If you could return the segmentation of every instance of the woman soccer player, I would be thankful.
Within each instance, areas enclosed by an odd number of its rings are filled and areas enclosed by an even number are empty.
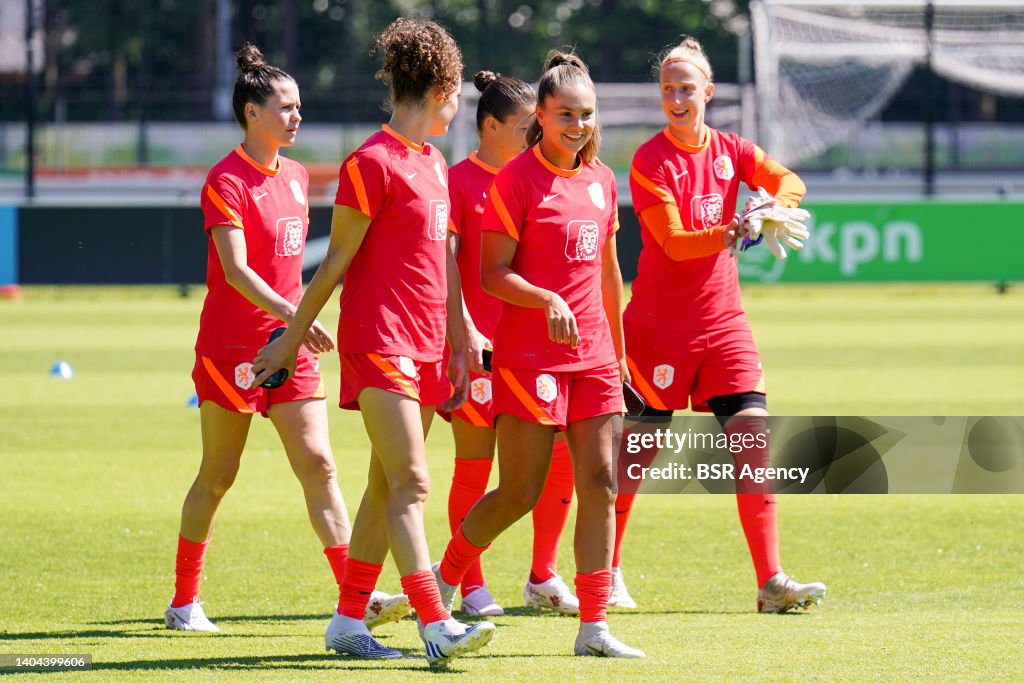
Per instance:
[[[612,468],[613,434],[623,410],[622,381],[627,378],[621,326],[622,282],[616,256],[617,202],[614,174],[596,159],[600,143],[595,89],[585,64],[574,54],[553,53],[539,82],[536,118],[526,136],[531,148],[505,165],[490,187],[482,221],[481,278],[485,291],[504,301],[494,340],[494,403],[499,459],[500,484],[476,503],[452,538],[438,568],[438,585],[449,604],[470,565],[503,530],[535,506],[549,469],[554,433],[564,429],[573,461],[578,502],[575,545],[581,625],[574,649],[576,654],[642,658],[643,653],[618,641],[607,631],[606,606],[609,593],[613,518]]]
[[[164,618],[168,629],[213,632],[220,630],[205,615],[198,599],[200,577],[218,506],[235,479],[253,414],[258,412],[270,418],[280,436],[293,471],[302,485],[309,516],[340,587],[350,535],[349,519],[336,481],[336,470],[329,442],[324,389],[315,355],[335,347],[330,334],[314,319],[297,329],[304,347],[291,380],[275,391],[259,387],[250,361],[272,330],[291,321],[301,294],[301,263],[308,222],[308,174],[300,164],[278,155],[281,148],[293,145],[301,120],[299,91],[294,79],[283,71],[265,63],[259,49],[248,43],[236,55],[240,73],[233,91],[234,116],[244,132],[243,142],[210,171],[200,198],[208,237],[207,294],[201,315],[193,377],[200,406],[203,454],[199,472],[183,504],[177,557],[175,592]],[[367,626],[398,620],[408,612],[406,597],[377,594],[367,608]]]
[[[806,191],[800,177],[769,158],[757,145],[736,135],[715,130],[705,124],[705,110],[714,93],[711,65],[699,42],[690,37],[662,54],[658,61],[662,109],[669,125],[639,148],[631,164],[630,183],[634,208],[641,224],[642,246],[637,275],[624,317],[630,373],[649,406],[645,416],[667,416],[690,405],[695,411],[714,412],[728,434],[763,434],[767,428],[766,393],[762,369],[747,316],[742,308],[736,263],[727,251],[737,240],[737,222],[729,219],[734,215],[740,183],[768,190],[782,206],[796,207]],[[805,607],[826,593],[822,583],[799,584],[787,577],[780,566],[776,522],[776,500],[772,492],[736,485],[739,515],[756,571],[759,612],[782,612],[797,606]],[[616,505],[619,530],[615,555],[616,588],[624,592],[619,565],[621,542],[634,496],[620,493]],[[768,466],[768,446],[734,453],[737,465]]]
[[[493,635],[494,626],[486,621],[468,627],[454,620],[442,604],[431,568],[421,510],[429,488],[424,442],[436,406],[451,410],[463,403],[468,385],[468,363],[458,271],[447,245],[449,209],[447,164],[439,151],[425,142],[428,136],[445,134],[458,106],[462,61],[458,47],[444,28],[430,21],[397,19],[376,40],[384,64],[376,75],[390,85],[392,119],[342,163],[327,255],[307,289],[287,333],[259,352],[254,365],[258,381],[282,368],[294,370],[303,330],[322,308],[343,276],[345,281],[340,298],[339,345],[341,360],[340,406],[360,410],[372,446],[368,484],[355,520],[342,591],[342,608],[328,629],[328,646],[341,653],[380,658],[400,657],[402,653],[373,641],[362,621],[366,601],[374,587],[390,548],[405,591],[422,624],[428,660],[433,667],[485,645]],[[447,321],[451,357],[449,368],[455,388],[454,395],[441,363]]]
[[[483,369],[483,351],[489,348],[503,303],[483,291],[480,280],[481,219],[488,189],[499,170],[523,150],[536,103],[535,91],[523,80],[482,70],[474,76],[474,85],[481,92],[476,114],[480,148],[449,171],[452,226],[449,241],[460,269],[471,371],[469,396],[464,406],[444,416],[450,418],[456,449],[455,466],[448,501],[449,521],[453,535],[474,503],[485,493],[492,466],[496,438],[493,426],[491,373]],[[556,442],[547,482],[533,513],[533,565],[523,593],[526,606],[552,609],[563,614],[578,614],[579,602],[556,571],[558,550],[573,494],[572,465],[564,438]],[[479,559],[470,566],[461,584],[461,611],[469,615],[498,616],[504,613],[485,585]]]

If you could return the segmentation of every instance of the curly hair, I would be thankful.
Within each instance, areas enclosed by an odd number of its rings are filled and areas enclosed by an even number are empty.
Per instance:
[[[260,50],[253,43],[246,42],[236,55],[236,62],[240,73],[234,86],[232,97],[232,108],[236,120],[243,130],[247,129],[244,112],[246,104],[250,102],[262,106],[275,91],[274,83],[279,80],[295,80],[291,76],[282,70],[266,63]]]
[[[489,116],[502,123],[520,107],[532,105],[536,102],[536,96],[531,86],[520,79],[487,70],[481,70],[474,75],[474,85],[481,94],[478,104],[476,114],[477,131],[481,131],[485,120]]]
[[[456,91],[462,79],[463,63],[461,53],[454,40],[445,28],[433,21],[418,19],[399,18],[393,22],[377,37],[371,54],[381,53],[383,62],[375,77],[389,85],[392,103],[406,102],[415,103],[421,102],[432,88],[436,88],[441,96],[446,98]]]
[[[549,53],[544,72],[539,80],[537,102],[541,107],[547,99],[566,87],[572,85],[584,85],[596,93],[596,89],[590,76],[588,67],[577,54],[555,51]],[[592,136],[580,151],[579,156],[586,163],[590,163],[597,157],[601,142],[600,124],[597,120]],[[528,130],[526,136],[528,145],[534,145],[542,139],[543,132],[539,122],[535,119]]]

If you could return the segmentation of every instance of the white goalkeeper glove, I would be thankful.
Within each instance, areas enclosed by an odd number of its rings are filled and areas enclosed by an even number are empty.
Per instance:
[[[763,237],[765,244],[775,257],[780,260],[787,258],[786,246],[796,251],[802,249],[803,241],[810,237],[805,224],[811,215],[803,209],[783,207],[765,191],[759,188],[759,195],[748,199],[744,206],[744,211],[740,218],[740,226],[747,236],[744,242],[758,242]]]

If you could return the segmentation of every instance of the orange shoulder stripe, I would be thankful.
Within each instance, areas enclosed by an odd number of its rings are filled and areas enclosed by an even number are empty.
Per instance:
[[[229,222],[230,225],[244,229],[243,223],[241,218],[224,200],[214,189],[211,185],[207,184],[206,187],[208,199],[213,203]]]
[[[370,216],[370,212],[368,199],[364,182],[359,169],[357,159],[353,157],[346,163],[346,170],[354,188],[359,206],[359,210],[365,215]]]
[[[498,368],[498,372],[514,394],[527,409],[537,420],[540,424],[550,426],[557,426],[557,424],[529,394],[519,382],[511,371],[506,368]]]
[[[669,192],[641,174],[633,165],[630,171],[630,178],[646,190],[660,199],[664,202],[675,204],[675,200]]]
[[[490,190],[490,197],[506,231],[514,240],[519,241],[519,233],[496,186],[493,183]]]
[[[253,410],[234,388],[220,373],[210,358],[201,356],[204,367],[211,378],[224,395],[240,413],[253,413]]]

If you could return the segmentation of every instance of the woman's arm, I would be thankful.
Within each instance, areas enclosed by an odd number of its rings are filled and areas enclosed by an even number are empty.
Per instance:
[[[211,227],[211,234],[225,277],[225,281],[255,306],[286,323],[291,324],[296,307],[267,284],[265,280],[249,266],[247,259],[247,248],[243,231],[235,226],[220,225]],[[316,353],[326,352],[333,348],[333,341],[329,333],[315,320],[307,326],[303,341]]]
[[[601,278],[602,298],[603,305],[610,329],[622,380],[627,382],[631,380],[625,358],[625,350],[622,317],[624,299],[621,273],[617,258],[616,234],[612,233],[606,242],[602,256],[602,274]]]
[[[481,277],[483,289],[490,294],[509,303],[526,308],[544,308],[548,324],[549,339],[555,343],[568,344],[574,349],[579,344],[579,335],[575,317],[565,302],[557,293],[534,286],[512,270],[511,263],[519,243],[507,234],[485,230],[482,234]]]
[[[303,340],[303,330],[308,329],[330,297],[347,270],[367,233],[371,220],[368,216],[347,206],[335,205],[332,217],[331,234],[326,256],[307,287],[286,333],[260,351],[254,361],[253,369],[257,374],[253,382],[257,385],[281,368],[287,368],[290,374],[294,374],[297,351]]]

